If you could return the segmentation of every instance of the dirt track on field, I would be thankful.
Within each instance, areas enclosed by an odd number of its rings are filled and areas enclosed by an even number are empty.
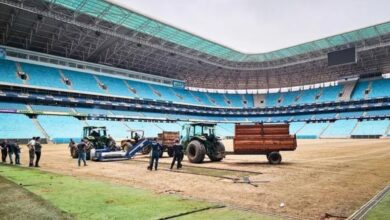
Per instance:
[[[183,196],[210,201],[263,213],[270,213],[300,219],[319,219],[327,213],[331,215],[347,217],[367,201],[386,185],[390,183],[390,139],[384,140],[299,140],[296,152],[282,152],[283,164],[275,166],[268,165],[264,155],[229,155],[220,163],[207,163],[192,166],[262,172],[262,174],[254,174],[249,177],[258,187],[249,184],[235,183],[230,179],[184,173],[180,173],[167,171],[168,164],[161,164],[161,171],[146,171],[146,163],[140,162],[149,160],[144,155],[136,156],[137,161],[105,162],[88,162],[88,166],[79,168],[76,160],[71,159],[66,145],[44,145],[41,161],[41,169],[63,174],[85,177],[113,182],[152,190],[158,193],[174,192]],[[23,145],[22,162],[25,166],[28,162],[28,151]],[[161,158],[161,162],[166,163],[170,162],[171,158]],[[226,142],[227,149],[231,148],[231,142]],[[189,165],[185,158],[182,165]],[[281,203],[286,205],[280,208]]]

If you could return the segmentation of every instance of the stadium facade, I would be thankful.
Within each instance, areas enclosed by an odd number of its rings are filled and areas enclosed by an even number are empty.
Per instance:
[[[147,136],[155,136],[162,130],[181,130],[181,125],[189,121],[213,121],[218,123],[219,136],[232,137],[235,122],[291,122],[291,132],[301,138],[377,138],[390,136],[390,79],[390,21],[380,24],[271,52],[258,54],[245,54],[163,23],[138,13],[101,0],[66,0],[32,1],[0,0],[0,115],[1,121],[0,138],[15,139],[24,139],[34,136],[42,136],[54,142],[64,142],[70,138],[79,139],[84,125],[104,125],[115,138],[126,138],[128,129],[144,129]],[[330,54],[353,49],[353,62],[331,66]]]

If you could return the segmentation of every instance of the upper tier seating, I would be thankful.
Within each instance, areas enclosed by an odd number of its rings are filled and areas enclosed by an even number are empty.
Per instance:
[[[326,87],[322,88],[322,92],[317,101],[315,101],[319,103],[322,102],[329,102],[336,101],[338,98],[339,93],[341,92],[343,88],[341,85],[336,85],[338,86],[334,86]]]
[[[135,90],[137,95],[142,98],[153,99],[161,99],[160,97],[153,93],[152,89],[148,86],[148,84],[143,82],[133,81],[127,80],[128,85]]]
[[[158,99],[163,100],[175,102],[179,102],[181,101],[179,97],[177,97],[175,93],[169,87],[157,85],[150,85],[151,88],[156,91],[161,95]]]
[[[29,119],[26,115],[20,114],[6,114],[0,113],[0,123],[1,121],[0,130],[0,138],[3,139],[20,139],[31,138],[35,136],[39,136],[42,137],[44,136],[36,127],[33,123],[31,119]]]
[[[302,95],[300,97],[297,102],[297,104],[306,104],[315,103],[316,99],[315,99],[317,94],[319,94],[320,90],[318,89],[308,89],[310,90],[306,90],[302,91]]]
[[[226,98],[230,101],[230,105],[233,107],[242,107],[240,108],[247,106],[244,103],[242,97],[243,99],[242,95],[238,94],[225,94]],[[247,103],[248,107],[249,106],[248,104],[248,100]],[[247,99],[249,99],[248,97]],[[253,104],[252,105],[253,107]]]
[[[99,75],[98,78],[107,88],[109,94],[116,95],[120,96],[135,97],[135,95],[129,91],[129,90],[124,80],[117,78],[110,77],[104,76]]]
[[[58,69],[43,66],[24,63],[22,64],[21,64],[23,72],[25,72],[28,76],[28,84],[38,86],[48,87],[62,89],[67,89],[67,87],[63,81],[62,82],[61,76]]]
[[[225,101],[225,99],[223,95],[222,94],[214,93],[208,93],[208,95],[213,101],[214,99],[214,103],[218,106],[228,106],[228,105]]]
[[[353,91],[351,99],[356,100],[363,99],[365,97],[365,93],[366,89],[368,89],[369,82],[367,81],[360,81],[362,82],[358,82],[355,87],[354,91]]]
[[[267,107],[278,106],[280,105],[278,101],[280,99],[281,95],[281,93],[270,93],[266,95],[266,100],[265,98],[266,105]]]
[[[6,60],[0,59],[0,81],[2,82],[18,84],[23,84],[23,80],[18,77],[17,74],[17,70],[15,62]]]
[[[286,92],[282,93],[283,99],[283,100],[281,104],[281,105],[286,106],[296,104],[295,99],[296,101],[296,98],[303,92],[301,91],[294,91],[290,92]]]
[[[71,80],[72,86],[72,88],[75,90],[90,92],[97,93],[104,93],[104,89],[103,91],[98,85],[98,83],[92,74],[90,74],[79,72],[68,70],[63,70],[63,72],[64,76]]]
[[[379,80],[376,80],[372,81],[371,90],[371,91],[368,96],[369,98],[382,97],[390,96],[390,79],[383,79]]]
[[[192,94],[186,90],[177,88],[172,88],[173,91],[178,95],[182,97],[182,99],[179,99],[179,102],[182,102],[191,104],[200,105],[198,104],[202,104],[200,103],[196,100],[194,96],[190,95]]]

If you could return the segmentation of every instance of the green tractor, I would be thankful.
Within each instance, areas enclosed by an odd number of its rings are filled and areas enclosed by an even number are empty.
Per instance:
[[[87,159],[90,159],[90,151],[92,148],[97,149],[102,149],[106,148],[109,144],[109,140],[107,137],[107,130],[105,126],[97,127],[99,126],[87,126],[83,127],[83,135],[82,137],[87,140],[88,140],[89,144],[87,152]],[[77,145],[78,144],[69,144],[71,156],[74,158],[78,158]]]
[[[184,136],[181,141],[185,151],[188,158],[191,163],[202,163],[206,154],[211,161],[221,161],[225,156],[225,147],[218,137],[215,134],[215,123],[193,123],[184,126],[183,129]]]

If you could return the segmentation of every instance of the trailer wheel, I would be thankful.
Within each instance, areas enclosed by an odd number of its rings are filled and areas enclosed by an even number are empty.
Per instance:
[[[205,147],[203,144],[196,140],[193,140],[188,144],[186,152],[188,158],[191,163],[202,163],[205,157],[206,151]]]
[[[169,147],[167,151],[169,157],[173,157],[174,155],[174,149],[171,147]]]
[[[268,160],[270,164],[280,164],[282,160],[282,158],[279,152],[272,152],[268,154],[267,157]]]
[[[217,142],[216,145],[216,155],[209,155],[210,160],[215,162],[220,161],[225,157],[225,147],[222,142]]]

